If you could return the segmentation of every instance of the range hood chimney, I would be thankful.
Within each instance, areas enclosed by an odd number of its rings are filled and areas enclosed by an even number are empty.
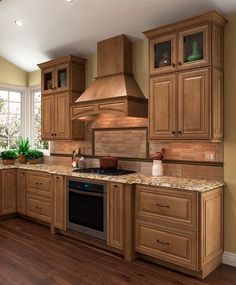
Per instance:
[[[91,118],[92,116],[106,113],[111,114],[118,114],[124,116],[147,118],[148,114],[147,99],[146,99],[137,83],[133,77],[132,70],[132,44],[128,38],[124,35],[120,35],[97,43],[97,68],[98,76],[91,86],[76,100],[76,102],[71,104],[72,119],[84,119]]]

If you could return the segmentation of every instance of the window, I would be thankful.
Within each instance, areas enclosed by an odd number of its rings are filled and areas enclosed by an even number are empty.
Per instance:
[[[17,139],[21,136],[23,132],[22,119],[22,105],[23,93],[21,92],[8,89],[0,89],[0,149],[15,148]]]
[[[16,143],[20,136],[29,138],[30,142],[32,148],[36,148],[44,151],[45,154],[49,154],[49,142],[41,140],[41,93],[40,88],[35,89],[25,88],[9,85],[0,85],[0,150],[10,148],[16,148]]]
[[[32,91],[33,99],[33,131],[33,142],[34,148],[40,149],[43,150],[48,150],[49,146],[47,141],[42,141],[41,138],[41,91],[39,90],[34,90]]]

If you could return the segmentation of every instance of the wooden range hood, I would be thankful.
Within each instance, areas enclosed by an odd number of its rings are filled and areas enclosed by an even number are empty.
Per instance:
[[[146,99],[137,83],[133,77],[132,70],[132,44],[128,38],[124,35],[120,35],[97,43],[97,68],[98,76],[91,86],[76,100],[76,102],[71,104],[71,111],[72,119],[85,119],[90,118],[95,115],[108,113],[109,114],[118,114],[124,116],[147,118],[148,114],[148,104]]]

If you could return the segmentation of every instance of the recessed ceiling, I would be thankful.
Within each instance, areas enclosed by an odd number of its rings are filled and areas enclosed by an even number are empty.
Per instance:
[[[144,38],[142,31],[180,20],[212,10],[217,10],[226,15],[236,10],[236,0],[230,0],[140,0],[75,0],[70,3],[63,0],[2,0],[0,3],[0,55],[23,69],[27,71],[32,71],[37,69],[37,64],[63,55],[72,54],[84,56],[96,51],[96,43],[103,39],[123,33],[135,39],[140,38]],[[15,24],[16,20],[22,21],[23,25],[21,28]]]

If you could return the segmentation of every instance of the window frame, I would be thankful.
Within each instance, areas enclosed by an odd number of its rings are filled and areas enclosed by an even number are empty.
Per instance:
[[[25,104],[26,88],[22,86],[20,86],[9,84],[4,84],[0,83],[0,89],[4,91],[11,92],[17,92],[21,93],[21,136],[25,136],[26,131],[25,116],[24,117],[25,109]]]
[[[29,102],[30,106],[28,107],[30,116],[28,119],[29,124],[28,128],[29,128],[28,132],[28,136],[32,147],[35,147],[35,130],[33,126],[34,126],[35,117],[34,108],[34,94],[37,92],[41,92],[41,95],[42,97],[41,86],[39,85],[35,86],[26,88],[28,89]],[[49,156],[50,154],[50,141],[49,143],[49,147],[46,151],[46,149],[39,149],[45,154],[43,155]]]
[[[5,91],[20,92],[21,94],[21,133],[22,137],[28,137],[32,148],[34,148],[35,143],[34,140],[35,135],[34,134],[34,122],[35,118],[34,109],[34,96],[33,96],[35,92],[41,92],[41,88],[40,85],[29,87],[25,87],[16,85],[8,84],[4,84],[0,83],[0,89]],[[49,149],[47,150],[40,149],[44,154],[45,155],[50,155],[50,141],[49,143]]]

